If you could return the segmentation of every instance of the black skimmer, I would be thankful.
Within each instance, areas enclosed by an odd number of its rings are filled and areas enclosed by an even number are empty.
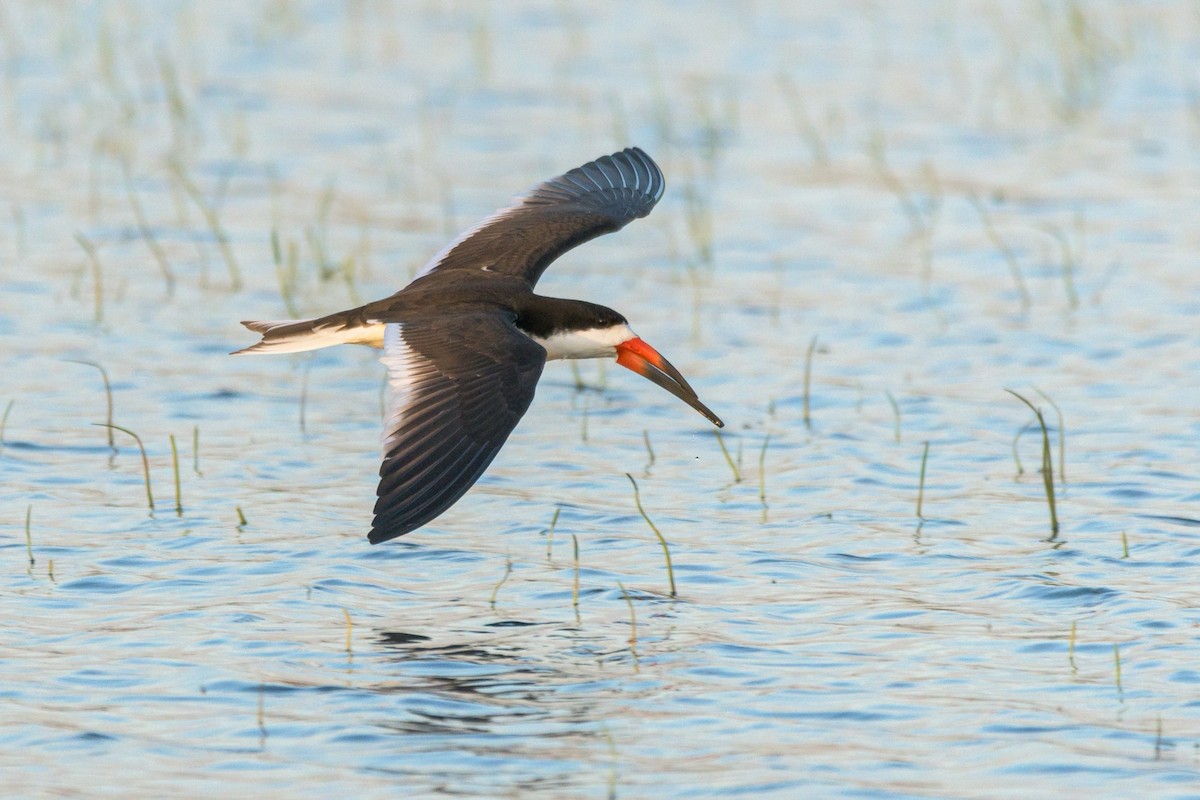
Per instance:
[[[680,398],[720,428],[724,423],[707,408],[675,367],[631,330],[625,317],[611,309],[588,302],[539,296],[532,289],[547,266],[566,251],[648,214],[661,197],[666,183],[658,166],[641,149],[631,148],[586,164],[536,186],[461,235],[436,255],[404,289],[382,300],[316,319],[242,322],[263,340],[234,354],[296,353],[344,343],[368,344],[382,349],[392,395],[383,438],[384,455],[369,541],[374,544],[403,535],[430,522],[456,502],[481,477],[529,406],[546,360],[611,357]]]

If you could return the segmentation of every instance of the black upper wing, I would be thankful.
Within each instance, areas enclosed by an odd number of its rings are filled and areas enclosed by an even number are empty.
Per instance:
[[[604,234],[618,230],[634,219],[647,216],[661,196],[666,185],[662,173],[648,154],[635,147],[598,159],[538,185],[516,199],[514,204],[498,211],[459,237],[434,257],[421,271],[420,276],[435,271],[465,269],[483,269],[524,278],[532,287],[550,263],[571,248]]]
[[[381,360],[388,368],[392,393],[391,414],[384,431],[384,453],[370,542],[376,543],[400,536],[429,522],[455,503],[480,477],[530,405],[545,361],[546,350],[513,327],[511,319],[497,313],[479,313],[388,325]]]

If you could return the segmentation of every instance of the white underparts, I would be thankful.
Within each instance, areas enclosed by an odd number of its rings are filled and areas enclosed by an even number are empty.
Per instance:
[[[617,345],[638,337],[625,323],[609,327],[574,331],[557,332],[544,339],[536,336],[530,336],[547,350],[547,360],[597,358],[615,356]]]

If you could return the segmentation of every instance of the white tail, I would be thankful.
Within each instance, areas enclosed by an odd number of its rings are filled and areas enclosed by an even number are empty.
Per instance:
[[[324,322],[319,319],[301,320],[257,321],[242,321],[244,326],[263,335],[262,341],[233,353],[235,355],[266,354],[282,354],[308,351],[340,344],[365,344],[377,347],[382,347],[384,324],[348,327],[338,322]]]

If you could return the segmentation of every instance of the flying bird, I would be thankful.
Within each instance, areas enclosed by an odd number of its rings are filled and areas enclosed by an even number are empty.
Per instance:
[[[632,331],[625,317],[610,308],[584,301],[546,297],[533,293],[537,281],[549,264],[570,249],[648,215],[665,191],[662,171],[646,153],[636,147],[595,160],[535,186],[464,233],[435,255],[405,288],[385,299],[316,319],[242,322],[247,328],[262,335],[262,340],[234,355],[296,353],[349,342],[381,348],[391,390],[373,524],[368,538],[372,544],[390,540],[423,526],[452,506],[482,475],[530,405],[547,360],[609,357],[667,390],[722,428],[724,423],[705,406],[680,372]]]

